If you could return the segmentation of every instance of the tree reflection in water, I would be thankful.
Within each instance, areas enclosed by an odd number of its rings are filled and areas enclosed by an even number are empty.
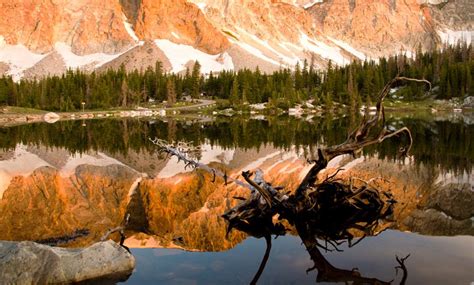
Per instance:
[[[313,269],[318,269],[317,281],[346,282],[351,281],[356,284],[387,284],[391,283],[372,278],[364,277],[355,270],[338,269],[329,263],[321,253],[319,249],[336,250],[345,240],[351,248],[367,235],[375,235],[392,214],[395,201],[391,193],[372,187],[370,182],[355,177],[346,182],[337,178],[338,171],[322,180],[317,176],[326,169],[330,161],[339,156],[349,154],[355,156],[365,147],[382,143],[384,140],[406,134],[409,143],[399,148],[399,156],[406,156],[412,147],[412,134],[406,126],[399,129],[389,128],[386,124],[383,101],[393,86],[400,81],[408,80],[422,82],[427,81],[400,77],[396,77],[380,92],[374,117],[365,117],[363,121],[347,138],[343,143],[318,149],[318,156],[316,160],[310,161],[313,165],[299,185],[293,193],[284,193],[282,187],[274,187],[264,179],[262,171],[258,170],[254,173],[243,171],[242,176],[248,184],[234,178],[233,182],[250,189],[251,196],[222,215],[228,222],[228,232],[235,228],[257,238],[265,237],[267,248],[260,266],[251,284],[256,284],[263,271],[268,260],[271,249],[271,235],[283,235],[287,230],[283,224],[283,220],[295,227],[297,233],[302,240],[314,263]],[[188,154],[192,149],[186,143],[175,147],[160,139],[156,139],[151,141],[159,147],[159,151],[183,161],[187,167],[206,170],[216,176],[223,177],[227,185],[226,174],[194,160]],[[401,282],[406,283],[407,271],[404,262],[407,258],[396,258],[404,275]],[[325,245],[320,244],[319,240],[323,241]]]
[[[345,243],[349,248],[355,246],[366,237],[377,235],[382,231],[390,226],[395,201],[389,193],[377,190],[364,183],[359,187],[351,184],[347,187],[330,177],[320,184],[317,191],[308,194],[305,200],[315,204],[312,208],[302,206],[303,210],[287,212],[289,208],[276,206],[276,209],[270,210],[268,204],[262,203],[260,196],[256,195],[226,212],[223,216],[229,223],[228,233],[234,228],[256,238],[265,238],[267,247],[259,268],[250,284],[256,284],[264,270],[270,255],[272,235],[276,237],[295,231],[302,241],[315,265],[306,271],[318,270],[316,282],[354,282],[351,284],[390,284],[394,281],[385,281],[364,276],[356,269],[348,270],[335,267],[325,258],[321,251],[341,251],[340,246]],[[405,284],[408,273],[404,263],[408,256],[403,258],[395,257],[398,263],[397,270],[401,269],[403,275],[399,284]],[[294,201],[291,195],[290,203],[294,205]],[[279,212],[278,217],[272,213]]]
[[[317,273],[316,282],[342,282],[356,284],[390,284],[394,281],[385,281],[375,278],[364,276],[359,272],[357,268],[350,270],[338,268],[330,263],[320,251],[340,251],[339,246],[346,242],[351,247],[356,245],[367,236],[377,235],[379,233],[378,229],[381,224],[388,222],[386,213],[379,212],[368,215],[354,223],[354,216],[342,213],[342,214],[331,215],[327,214],[321,215],[314,219],[304,219],[296,220],[294,226],[298,235],[301,239],[314,264],[313,266],[306,271],[308,273],[316,269]],[[233,227],[255,237],[259,238],[264,237],[266,241],[266,250],[257,272],[250,284],[256,284],[264,270],[270,255],[272,243],[271,242],[272,236],[283,235],[290,230],[286,228],[280,223],[275,224],[271,221],[260,221],[260,223],[252,224],[238,224]],[[398,264],[396,274],[400,268],[402,275],[400,284],[405,284],[408,276],[408,271],[404,263],[409,256],[401,258],[395,257]],[[355,242],[354,241],[354,235],[360,235]],[[353,233],[348,236],[349,232]]]

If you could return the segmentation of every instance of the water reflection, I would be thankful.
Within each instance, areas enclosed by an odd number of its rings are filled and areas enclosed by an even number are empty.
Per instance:
[[[407,284],[469,284],[474,278],[471,268],[474,261],[472,255],[472,237],[461,236],[455,237],[433,237],[388,230],[375,237],[369,237],[357,246],[350,249],[343,247],[344,253],[335,252],[321,253],[333,266],[350,270],[355,267],[365,276],[389,281],[395,277],[394,285],[400,282],[401,275],[395,275],[396,255],[404,256],[411,253],[406,265],[409,271]],[[137,257],[137,268],[126,284],[248,284],[253,277],[258,267],[265,249],[265,243],[261,240],[250,238],[228,251],[215,253],[203,252],[189,252],[173,249],[132,249],[132,253]],[[306,274],[306,269],[311,268],[313,263],[299,237],[289,235],[272,240],[272,253],[258,284],[315,284],[317,272],[313,271]],[[324,282],[317,284],[335,284]]]
[[[258,270],[250,284],[257,284],[264,270],[270,255],[272,244],[272,235],[277,237],[289,233],[296,233],[301,239],[314,264],[306,273],[317,269],[317,282],[350,282],[354,284],[390,284],[391,282],[363,276],[357,269],[348,270],[335,267],[322,255],[321,250],[330,251],[341,251],[339,247],[346,242],[350,248],[355,246],[368,236],[376,235],[383,229],[389,227],[390,218],[394,212],[395,201],[392,194],[381,189],[374,188],[367,183],[359,186],[352,182],[348,183],[340,183],[336,177],[337,171],[314,187],[308,187],[299,195],[298,191],[284,200],[279,199],[281,194],[272,189],[273,193],[269,190],[273,198],[265,199],[266,203],[261,200],[268,193],[264,191],[266,181],[261,183],[257,173],[253,185],[248,172],[241,173],[245,179],[261,192],[263,196],[258,196],[255,192],[247,199],[222,215],[228,222],[228,232],[234,228],[247,234],[258,238],[265,237],[266,250]],[[396,259],[399,265],[395,267],[404,273],[399,284],[405,284],[408,274],[405,262],[408,256]]]
[[[202,146],[201,161],[223,170],[235,177],[243,170],[261,168],[269,180],[288,189],[294,189],[307,169],[306,159],[319,144],[332,144],[343,141],[352,122],[349,118],[313,118],[309,121],[286,118],[272,118],[263,121],[232,118],[210,122],[115,120],[88,121],[85,127],[80,126],[81,122],[60,122],[54,125],[36,124],[0,129],[1,160],[0,165],[0,239],[49,241],[53,239],[66,240],[63,246],[83,246],[99,239],[107,230],[120,224],[127,213],[132,213],[125,244],[131,248],[149,247],[182,249],[202,252],[231,251],[223,253],[188,253],[169,249],[156,251],[131,249],[138,257],[139,266],[129,282],[139,284],[142,280],[207,284],[248,283],[257,270],[260,260],[256,253],[263,254],[263,244],[248,238],[245,233],[234,231],[226,238],[226,222],[219,216],[237,203],[232,197],[248,195],[247,190],[212,182],[213,177],[205,173],[186,172],[176,161],[157,158],[154,146],[147,141],[149,137],[190,141]],[[415,142],[410,160],[400,161],[392,155],[399,144],[388,141],[378,147],[367,150],[361,159],[344,158],[336,164],[346,164],[347,175],[357,174],[362,180],[379,175],[378,186],[391,191],[399,202],[394,206],[393,220],[388,229],[417,232],[426,235],[451,237],[442,239],[390,231],[366,239],[357,246],[340,254],[319,252],[335,269],[359,267],[362,276],[388,281],[394,277],[395,255],[413,254],[406,262],[409,269],[409,282],[430,283],[457,275],[464,281],[474,280],[467,267],[474,262],[469,250],[473,245],[472,237],[452,237],[459,235],[474,235],[472,221],[474,204],[472,191],[473,125],[454,121],[402,117],[389,119],[392,124],[406,124],[412,129]],[[297,234],[297,230],[274,241],[268,263],[260,279],[263,284],[314,283],[314,275],[304,275],[304,270],[313,266],[304,247],[290,234]],[[418,270],[429,270],[420,260],[430,258],[429,266],[439,269],[436,278]],[[445,258],[449,268],[442,270],[441,257]],[[78,232],[88,234],[71,239]],[[173,267],[185,268],[177,272]]]
[[[54,124],[32,124],[0,129],[0,149],[12,151],[19,144],[61,148],[73,153],[83,153],[91,150],[120,156],[153,154],[156,149],[147,139],[156,137],[170,141],[190,141],[198,145],[207,144],[228,149],[238,148],[243,150],[258,149],[268,146],[288,150],[295,147],[309,156],[318,144],[333,145],[344,141],[348,132],[358,119],[349,117],[315,117],[304,120],[291,117],[269,117],[265,120],[259,120],[237,117],[231,118],[218,118],[212,121],[177,121],[170,118],[166,121],[156,120],[151,121],[136,119],[114,119],[92,120],[83,128],[80,121],[65,121]],[[470,121],[460,121],[429,117],[421,118],[406,116],[391,116],[388,120],[393,127],[404,125],[411,129],[415,142],[412,151],[415,163],[441,167],[445,170],[453,170],[459,173],[464,171],[471,172],[474,155],[473,138],[474,124]],[[388,140],[380,146],[370,149],[368,153],[377,153],[381,158],[396,159],[398,141]]]

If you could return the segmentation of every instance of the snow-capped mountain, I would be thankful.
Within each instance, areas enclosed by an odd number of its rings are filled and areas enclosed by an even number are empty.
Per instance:
[[[460,40],[470,42],[474,33],[472,16],[474,8],[470,0],[378,0],[374,1],[352,0],[262,0],[258,1],[242,0],[67,0],[24,0],[12,1],[0,0],[0,73],[12,75],[16,79],[63,73],[67,68],[79,68],[87,71],[115,68],[123,64],[129,69],[144,68],[160,60],[167,71],[180,72],[191,66],[196,59],[200,61],[203,73],[228,69],[257,68],[269,72],[284,67],[293,67],[304,59],[313,59],[317,67],[324,68],[329,60],[336,64],[343,65],[355,59],[375,58],[400,52],[412,53],[418,46],[427,49],[440,46],[445,42],[454,43]]]

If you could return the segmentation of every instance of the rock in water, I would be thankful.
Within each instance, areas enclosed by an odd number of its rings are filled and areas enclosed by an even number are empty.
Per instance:
[[[61,117],[57,114],[53,112],[50,112],[48,113],[43,116],[43,120],[46,122],[51,124],[57,122],[60,118]]]
[[[96,243],[89,247],[80,249],[71,249],[52,247],[28,241],[24,242],[14,242],[0,241],[0,275],[2,280],[1,284],[28,284],[71,283],[89,280],[105,279],[118,281],[126,279],[132,272],[135,266],[135,259],[128,251],[113,241],[109,241]]]
[[[464,99],[462,107],[467,108],[474,108],[474,96],[469,96]]]

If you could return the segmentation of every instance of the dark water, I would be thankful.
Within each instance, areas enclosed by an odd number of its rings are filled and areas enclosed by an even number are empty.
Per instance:
[[[134,212],[135,220],[127,235],[135,237],[139,233],[154,236],[159,242],[158,248],[131,248],[138,265],[126,284],[248,284],[256,272],[265,251],[265,240],[234,233],[226,242],[224,221],[219,217],[225,209],[225,202],[239,189],[224,190],[216,186],[215,191],[193,173],[160,177],[172,163],[157,156],[155,147],[148,139],[156,137],[171,141],[186,141],[196,145],[208,145],[209,151],[219,149],[222,153],[211,161],[232,171],[247,167],[256,161],[268,158],[262,167],[289,169],[304,163],[305,158],[312,158],[318,146],[336,144],[344,141],[350,129],[357,125],[357,118],[306,118],[276,117],[272,118],[224,118],[185,120],[115,119],[59,122],[55,124],[33,124],[0,129],[0,174],[31,176],[34,181],[29,184],[13,179],[0,202],[0,225],[4,230],[0,239],[13,240],[40,240],[65,235],[76,229],[88,228],[90,235],[83,240],[79,239],[62,246],[83,246],[96,240],[107,227],[94,225],[95,220],[120,222],[122,212],[111,213],[110,207],[126,208]],[[472,116],[461,118],[439,118],[408,115],[391,115],[388,123],[394,127],[407,126],[412,132],[414,143],[409,161],[397,156],[398,148],[407,140],[402,137],[386,141],[381,145],[364,150],[363,156],[372,166],[367,171],[394,177],[398,184],[391,186],[399,203],[395,220],[386,230],[375,236],[370,236],[354,247],[341,246],[342,252],[322,252],[324,257],[334,268],[349,270],[356,268],[361,276],[398,284],[403,276],[400,270],[396,275],[397,257],[411,256],[406,260],[407,284],[469,284],[474,281],[473,195],[474,125]],[[59,206],[54,197],[56,192],[71,191],[67,187],[46,192],[38,199],[35,190],[28,189],[38,182],[34,175],[47,175],[37,169],[34,174],[22,169],[20,156],[32,154],[60,172],[59,177],[66,177],[65,170],[72,160],[70,156],[108,158],[107,163],[96,163],[92,170],[79,166],[71,170],[71,177],[81,177],[82,184],[91,188],[103,186],[102,197],[90,189],[80,193],[89,209],[82,212],[83,220],[68,218],[67,203]],[[294,232],[274,240],[268,263],[258,284],[314,284],[317,279],[317,271],[305,272],[314,265],[298,234]],[[147,174],[139,188],[140,197],[126,207],[121,207],[120,196],[124,198],[137,173]],[[27,224],[15,209],[25,207],[24,217],[43,215],[52,217],[36,219],[34,226]],[[286,178],[284,170],[271,175],[274,179],[293,185],[297,176]],[[180,179],[198,179],[197,190],[181,185]],[[21,198],[34,208],[11,203]],[[114,195],[108,196],[107,187],[115,189]],[[0,182],[7,183],[4,175],[0,175]],[[222,159],[230,151],[232,159]],[[111,170],[112,158],[118,166]],[[124,195],[116,189],[123,186]],[[183,237],[179,244],[176,237]],[[271,156],[276,150],[280,154]]]
[[[334,266],[350,270],[357,267],[363,275],[386,281],[395,280],[394,284],[399,284],[401,272],[396,275],[395,267],[397,264],[394,256],[412,254],[407,261],[408,273],[408,284],[470,284],[474,278],[472,270],[473,260],[473,238],[465,236],[447,237],[426,236],[395,231],[386,231],[379,236],[368,238],[358,246],[348,249],[341,253],[326,253],[326,257]],[[137,284],[246,284],[251,280],[258,266],[264,251],[264,241],[250,238],[229,251],[216,253],[192,253],[170,249],[136,249],[132,252],[138,259],[138,267],[127,283]],[[260,280],[259,284],[314,284],[317,273],[313,271],[306,274],[306,269],[312,267],[312,263],[307,252],[298,237],[280,237],[274,241],[270,259]]]

